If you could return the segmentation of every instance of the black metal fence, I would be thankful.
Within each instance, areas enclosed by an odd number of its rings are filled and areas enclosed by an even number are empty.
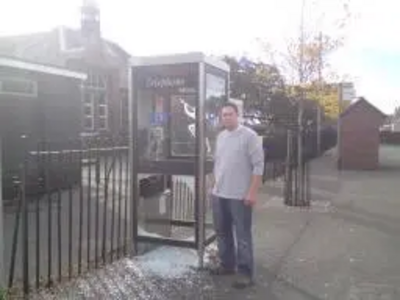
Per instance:
[[[313,139],[313,134],[310,132],[303,133],[301,137],[304,148],[303,146],[302,164],[298,163],[299,156],[298,155],[298,132],[288,131],[287,134],[287,138],[285,163],[284,184],[283,196],[285,205],[292,206],[299,206],[306,207],[311,204],[310,185],[310,166],[309,162],[314,158],[319,155],[318,151],[313,151],[314,148],[317,148],[316,145],[309,143],[316,143],[316,139]]]
[[[263,178],[264,182],[270,179],[275,179],[285,175],[287,164],[290,164],[294,169],[297,164],[297,132],[292,129],[290,138],[288,138],[288,131],[282,132],[279,134],[275,134],[271,136],[264,137],[263,142],[263,146],[265,153],[265,169]],[[320,151],[318,151],[317,142],[317,131],[313,130],[309,130],[304,132],[302,137],[303,141],[303,160],[307,162],[319,156],[336,145],[337,137],[336,130],[332,127],[324,127],[320,133]],[[288,155],[292,158],[288,162]]]
[[[97,268],[130,254],[131,239],[130,228],[137,220],[131,220],[130,207],[130,174],[126,139],[110,139],[98,138],[83,142],[69,141],[70,149],[65,150],[65,143],[40,143],[38,149],[28,152],[25,159],[21,164],[19,172],[14,178],[14,196],[5,209],[6,267],[8,271],[8,288],[11,295],[17,296],[28,295],[31,291],[52,286],[58,283],[81,275],[89,270]],[[170,207],[172,219],[193,220],[195,211],[194,182],[193,178],[185,178],[181,176],[173,176],[173,200]],[[194,235],[194,229],[182,232],[176,228],[172,228],[174,236]],[[207,200],[206,207],[207,219],[211,219],[211,203]],[[139,212],[141,219],[149,212]]]
[[[263,178],[264,182],[271,179],[275,179],[279,177],[283,178],[284,182],[283,197],[286,205],[295,206],[308,206],[310,203],[310,166],[309,162],[313,159],[319,156],[336,145],[337,138],[336,131],[333,127],[324,127],[320,133],[320,149],[318,149],[317,138],[318,133],[314,130],[307,130],[302,133],[303,152],[302,157],[302,165],[298,166],[298,132],[294,130],[288,130],[280,135],[276,135],[264,138],[263,143],[265,154],[265,168]]]
[[[6,207],[5,216],[6,261],[9,269],[8,286],[10,290],[21,290],[26,295],[34,288],[48,287],[65,279],[70,279],[92,268],[96,268],[128,254],[129,243],[128,213],[129,185],[128,149],[122,141],[95,139],[77,148],[62,151],[55,143],[41,143],[37,150],[29,152],[20,167],[20,173],[15,182],[15,196],[13,202]]]

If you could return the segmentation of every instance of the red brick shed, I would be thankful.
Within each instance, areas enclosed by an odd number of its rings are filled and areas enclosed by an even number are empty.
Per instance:
[[[379,130],[386,116],[386,115],[370,103],[365,99],[361,97],[350,105],[340,116],[339,137],[339,166],[341,169],[364,170],[373,170],[379,168],[379,151],[380,141]]]

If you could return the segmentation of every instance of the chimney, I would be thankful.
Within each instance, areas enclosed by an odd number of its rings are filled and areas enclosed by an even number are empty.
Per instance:
[[[83,0],[81,8],[81,31],[82,35],[87,41],[91,41],[95,42],[99,41],[101,37],[100,18],[100,10],[97,1],[93,0]]]

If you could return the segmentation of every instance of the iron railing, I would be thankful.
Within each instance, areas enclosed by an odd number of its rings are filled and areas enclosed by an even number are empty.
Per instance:
[[[9,255],[9,268],[8,289],[22,288],[24,296],[34,288],[49,287],[65,279],[70,279],[86,271],[113,261],[127,255],[129,246],[128,221],[129,179],[128,148],[116,140],[99,140],[91,141],[78,149],[62,150],[50,143],[42,143],[36,151],[29,152],[20,167],[20,173],[15,182],[15,200],[6,212],[6,228],[14,228],[11,239],[11,248],[5,253]]]
[[[96,269],[130,254],[130,245],[136,241],[131,241],[130,228],[137,220],[130,220],[130,173],[128,157],[128,148],[123,141],[99,138],[87,141],[72,149],[63,150],[61,146],[55,143],[40,143],[38,149],[28,152],[25,159],[20,166],[20,172],[14,179],[14,199],[7,206],[5,214],[6,252],[8,275],[8,289],[15,295],[27,295],[34,290],[50,287],[65,280],[70,280],[92,269]],[[173,199],[170,203],[173,218],[193,222],[195,206],[193,178],[184,178],[180,176],[173,176]],[[194,235],[193,229],[180,232],[179,228],[172,228],[175,236],[187,236]],[[206,207],[207,219],[211,219],[211,203],[207,200]]]

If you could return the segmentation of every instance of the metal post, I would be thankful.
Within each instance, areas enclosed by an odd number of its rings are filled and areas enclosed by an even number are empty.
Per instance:
[[[22,261],[23,267],[22,265],[23,281],[23,291],[24,299],[27,299],[27,295],[29,294],[29,256],[28,258],[29,252],[29,243],[28,238],[29,240],[28,217],[28,211],[26,195],[26,171],[27,163],[25,160],[20,169],[22,173],[21,176],[21,191],[22,213]]]
[[[205,146],[204,108],[205,86],[205,66],[202,61],[199,65],[199,76],[198,106],[196,109],[196,140],[198,157],[196,159],[197,168],[196,177],[196,185],[195,190],[197,211],[196,221],[197,250],[198,254],[198,262],[199,268],[203,268],[204,264],[205,238],[205,196],[206,198],[205,190],[205,165],[206,161]]]
[[[323,39],[322,32],[320,32],[319,35],[319,56],[318,77],[318,92],[319,100],[321,101],[322,99],[322,67],[323,69],[322,60],[322,55]],[[320,103],[318,103],[317,110],[317,154],[319,155],[321,152],[321,105],[322,104],[323,106],[323,100],[320,105]]]
[[[341,116],[342,110],[341,112],[343,93],[343,87],[342,83],[339,83],[338,88],[338,111],[337,130],[337,165],[338,169],[341,169],[342,166],[341,161]]]
[[[321,114],[322,114],[320,105],[318,105],[317,108],[317,155],[320,155],[321,151]]]
[[[293,149],[292,142],[292,132],[291,130],[287,130],[287,148],[285,170],[285,184],[284,201],[285,205],[293,205],[293,191],[292,187],[293,183],[292,172],[292,168],[293,154],[292,147]]]
[[[4,246],[5,244],[3,230],[3,208],[2,187],[2,142],[0,138],[0,289],[1,289],[5,288],[6,284],[5,283],[5,275],[4,273],[5,269],[4,258]]]
[[[138,215],[137,208],[139,194],[138,189],[137,162],[138,158],[137,143],[134,138],[138,138],[137,120],[138,114],[138,106],[137,91],[134,91],[133,81],[134,77],[133,71],[131,66],[128,67],[128,81],[129,127],[129,148],[128,161],[129,169],[127,174],[129,181],[128,193],[129,197],[125,208],[129,216],[127,221],[128,223],[128,253],[134,256],[137,252],[137,240],[136,240],[138,231],[137,224],[137,219]]]
[[[303,142],[302,138],[303,132],[303,128],[304,90],[303,91],[304,75],[304,23],[305,0],[302,1],[301,13],[300,36],[300,56],[299,73],[300,95],[298,111],[298,126],[297,145],[298,149],[297,156],[298,154],[297,163],[297,168],[298,188],[297,200],[301,203],[305,200],[302,199],[303,191],[302,193],[303,187],[302,169],[303,167]]]

